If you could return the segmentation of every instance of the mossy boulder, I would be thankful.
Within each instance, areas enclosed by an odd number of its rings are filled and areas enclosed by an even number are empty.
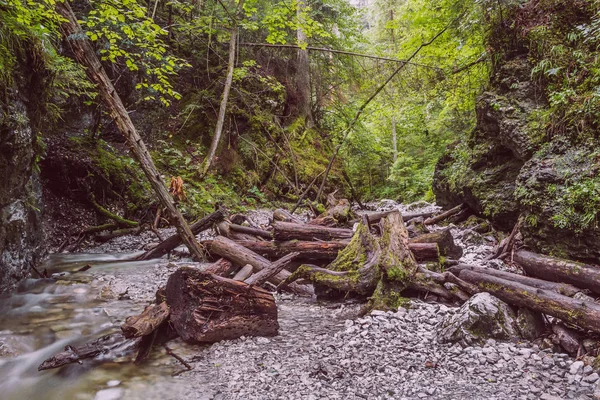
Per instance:
[[[487,338],[502,339],[509,339],[518,337],[519,333],[517,323],[517,316],[510,306],[497,298],[487,293],[479,293],[470,298],[455,314],[449,316],[442,323],[442,327],[438,334],[440,341],[445,342],[459,342],[465,345],[470,345],[478,343],[483,343]]]

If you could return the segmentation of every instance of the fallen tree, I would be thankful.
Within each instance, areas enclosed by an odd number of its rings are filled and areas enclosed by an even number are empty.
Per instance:
[[[600,295],[600,268],[593,266],[577,262],[534,253],[529,251],[521,250],[514,253],[513,260],[521,266],[528,275],[534,276],[550,280],[556,282],[564,282],[572,284],[579,287],[588,289]]]
[[[559,318],[564,321],[596,332],[600,332],[600,305],[592,302],[577,300],[550,290],[540,289],[509,280],[468,270],[462,270],[459,275],[461,279],[478,286],[481,291],[487,292],[512,305],[527,308],[531,310]]]

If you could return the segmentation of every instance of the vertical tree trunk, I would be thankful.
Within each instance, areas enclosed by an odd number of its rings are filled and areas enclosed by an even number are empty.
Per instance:
[[[397,148],[397,140],[396,121],[396,117],[392,115],[392,125],[393,153],[393,159],[394,165],[397,160],[398,153]]]
[[[86,67],[86,71],[90,79],[97,84],[99,94],[106,105],[119,130],[126,139],[131,150],[144,172],[156,194],[161,204],[166,210],[171,223],[177,230],[181,238],[194,256],[199,259],[203,258],[202,251],[183,216],[176,207],[174,202],[159,174],[145,145],[132,122],[118,94],[96,55],[95,51],[80,27],[74,14],[68,2],[57,2],[56,9],[66,20],[62,25],[63,33],[79,63]]]
[[[305,119],[306,127],[311,128],[315,125],[312,117],[311,102],[310,69],[308,53],[308,50],[300,48],[297,53],[297,67],[296,80],[300,115]],[[303,18],[302,14],[306,8],[306,4],[305,0],[297,0],[297,20],[298,24],[297,33],[298,46],[302,46],[307,44],[307,36],[301,26]]]
[[[238,34],[238,25],[236,21],[232,21],[233,25],[230,32],[230,43],[229,52],[228,67],[225,85],[219,111],[218,118],[213,139],[208,153],[201,167],[200,173],[203,177],[207,173],[209,169],[216,152],[222,133],[229,94],[231,89],[236,57]],[[243,6],[244,0],[241,0],[238,6],[238,10],[241,10]]]

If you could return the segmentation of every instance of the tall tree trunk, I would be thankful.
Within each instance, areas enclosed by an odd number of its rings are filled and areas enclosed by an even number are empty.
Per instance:
[[[310,69],[308,51],[307,49],[299,48],[297,54],[297,67],[296,80],[299,110],[301,115],[305,120],[306,127],[311,128],[315,125],[312,117],[311,102]],[[307,36],[302,27],[303,16],[306,6],[305,0],[297,0],[297,20],[298,24],[297,33],[297,37],[298,45],[302,47],[308,44],[307,40]]]
[[[172,225],[174,225],[181,238],[194,256],[199,259],[203,258],[202,251],[183,216],[176,207],[174,202],[159,174],[141,137],[138,133],[113,85],[97,57],[95,51],[80,27],[74,14],[68,2],[57,2],[56,9],[66,20],[62,25],[63,33],[79,63],[86,67],[86,71],[90,79],[97,84],[99,94],[109,110],[122,135],[126,138],[127,142],[154,190],[162,206],[167,210],[167,214]]]
[[[394,164],[396,163],[398,154],[397,145],[397,140],[396,121],[396,117],[392,115],[392,129],[393,149],[393,160]]]
[[[202,176],[206,175],[209,169],[216,152],[222,133],[229,94],[231,89],[236,57],[238,34],[238,25],[235,20],[231,22],[233,25],[230,32],[230,41],[228,65],[227,76],[219,111],[218,118],[213,139],[208,153],[201,167],[200,172]],[[245,0],[241,0],[238,6],[238,10],[241,10]]]

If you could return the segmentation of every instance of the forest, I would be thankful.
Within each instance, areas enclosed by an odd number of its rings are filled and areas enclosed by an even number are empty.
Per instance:
[[[600,1],[587,0],[0,0],[0,253],[0,377],[0,390],[10,399],[146,399],[449,398],[600,399],[600,135]]]

